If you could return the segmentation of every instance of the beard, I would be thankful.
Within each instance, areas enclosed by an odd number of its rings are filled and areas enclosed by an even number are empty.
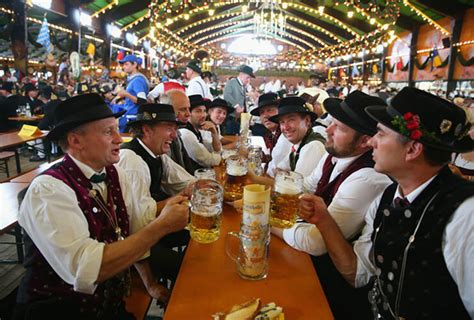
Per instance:
[[[358,147],[359,141],[362,135],[361,134],[357,134],[353,137],[352,141],[343,147],[335,147],[334,142],[331,144],[326,143],[325,148],[328,153],[337,158],[345,158],[355,156],[355,153]]]

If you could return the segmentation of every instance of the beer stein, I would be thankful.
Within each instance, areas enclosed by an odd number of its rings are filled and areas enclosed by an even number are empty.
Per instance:
[[[228,158],[226,162],[226,180],[224,186],[224,201],[233,201],[241,199],[243,194],[243,190],[247,173],[247,159],[243,158],[238,155],[235,155]]]
[[[223,191],[221,185],[214,180],[206,179],[196,181],[193,187],[191,201],[191,213],[190,222],[188,228],[192,239],[201,243],[210,243],[218,240],[220,233],[221,217],[223,202]]]
[[[201,168],[194,171],[194,177],[199,180],[201,179],[205,179],[216,180],[216,176],[215,172],[213,168]]]
[[[238,155],[238,153],[237,149],[222,149],[221,154],[221,162],[219,166],[220,174],[220,180],[223,181],[224,181],[226,173],[226,161],[229,157],[233,156]]]
[[[263,150],[262,152],[262,147],[253,145],[249,149],[248,158],[249,164],[249,168],[253,170],[257,176],[258,174],[259,176],[263,174],[262,161],[262,156]]]
[[[303,192],[303,177],[301,174],[294,172],[289,172],[281,171],[276,174],[274,189],[272,195],[272,201],[270,219],[270,224],[275,227],[284,228],[289,228],[293,226],[296,221],[299,208],[299,197]]]
[[[268,258],[270,238],[270,226],[250,226],[242,224],[239,232],[229,232],[226,237],[226,254],[237,263],[237,271],[240,277],[247,280],[255,280],[266,279],[268,272]],[[239,243],[237,255],[234,253],[230,246],[230,237],[234,237],[238,239]]]

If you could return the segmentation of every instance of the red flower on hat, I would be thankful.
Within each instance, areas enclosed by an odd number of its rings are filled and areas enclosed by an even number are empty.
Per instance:
[[[414,115],[410,112],[408,112],[404,114],[403,117],[406,121],[410,120],[413,116]]]
[[[410,136],[411,139],[415,140],[419,140],[422,136],[422,132],[420,130],[416,129],[416,130],[411,131]]]

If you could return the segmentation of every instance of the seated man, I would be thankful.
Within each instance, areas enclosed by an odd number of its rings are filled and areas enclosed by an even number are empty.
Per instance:
[[[360,233],[364,224],[364,217],[369,205],[392,181],[383,174],[378,173],[373,169],[372,148],[368,143],[370,137],[375,134],[377,123],[368,116],[363,109],[370,105],[385,105],[382,99],[369,96],[359,91],[354,91],[343,101],[336,98],[329,98],[324,101],[325,108],[334,119],[330,126],[326,129],[328,138],[325,145],[327,153],[323,157],[316,168],[304,181],[306,190],[319,196],[324,200],[332,217],[334,218],[346,239],[352,239]],[[325,243],[318,229],[314,224],[306,223],[297,223],[292,228],[286,229],[273,228],[273,232],[284,239],[286,243],[298,250],[304,251],[314,256],[313,261],[330,306],[336,319],[363,319],[371,316],[370,307],[366,299],[367,292],[357,292],[347,284],[334,267],[328,256]]]
[[[190,102],[188,97],[182,90],[172,89],[160,96],[160,103],[172,105],[176,116],[176,119],[180,127],[184,127],[188,123],[190,116]],[[193,174],[196,169],[195,164],[189,156],[184,147],[179,130],[177,136],[172,143],[168,155],[178,164],[185,169],[188,173]]]
[[[230,106],[226,100],[220,98],[216,98],[210,103],[208,111],[209,118],[211,122],[215,125],[220,138],[221,144],[226,146],[228,148],[235,147],[236,143],[221,136],[221,127],[224,123],[228,114],[235,110]],[[207,131],[209,136],[210,132]]]
[[[119,161],[121,139],[116,118],[123,114],[114,114],[98,94],[87,94],[74,97],[60,104],[55,111],[56,125],[47,137],[58,142],[66,154],[64,160],[33,180],[26,194],[19,212],[19,223],[25,231],[26,256],[25,261],[26,275],[23,279],[18,292],[16,314],[15,319],[41,318],[46,319],[118,319],[126,314],[122,300],[130,284],[127,269],[137,261],[158,241],[168,233],[180,230],[187,224],[189,210],[183,202],[187,198],[179,196],[170,201],[157,217],[156,201],[134,192],[133,183],[119,167],[113,165]]]
[[[332,261],[340,273],[350,284],[360,287],[370,283],[372,287],[368,297],[376,319],[468,319],[474,317],[474,268],[472,262],[474,258],[474,185],[452,173],[447,165],[450,161],[452,152],[465,152],[474,150],[474,143],[468,134],[471,124],[464,110],[445,100],[418,89],[408,87],[401,90],[391,101],[389,106],[373,106],[365,108],[367,113],[378,122],[377,133],[369,142],[372,147],[376,171],[389,175],[396,181],[371,203],[365,216],[366,223],[361,235],[353,247],[344,237],[336,222],[329,213],[323,199],[313,195],[304,195],[300,202],[300,216],[307,221],[316,225],[323,238]]]
[[[190,119],[184,128],[179,129],[183,143],[187,153],[194,163],[196,168],[207,168],[219,165],[221,158],[220,154],[221,148],[220,140],[215,125],[211,122],[206,120],[206,111],[209,101],[204,99],[199,95],[191,95],[189,97],[191,108],[191,114]],[[208,131],[211,133],[212,141],[204,140],[201,130]]]
[[[122,144],[119,165],[130,177],[132,181],[138,182],[134,189],[135,193],[150,196],[158,203],[158,210],[164,206],[171,196],[180,193],[189,194],[191,190],[185,190],[195,179],[183,168],[177,164],[166,154],[170,149],[171,142],[177,137],[177,123],[172,105],[158,104],[145,104],[138,107],[137,119],[127,123],[134,138],[130,142]],[[186,245],[189,240],[189,232],[184,230],[168,235],[151,248],[150,263],[156,278],[165,278],[175,282],[183,256],[182,254],[172,250],[173,247]]]
[[[253,109],[250,113],[251,115],[260,117],[260,121],[269,132],[264,137],[265,144],[270,153],[265,160],[269,163],[266,171],[269,176],[273,177],[275,173],[276,165],[282,161],[290,152],[292,144],[281,134],[280,125],[269,120],[269,118],[278,114],[278,105],[279,101],[277,93],[270,92],[261,95],[258,100],[258,107]]]
[[[325,151],[324,146],[325,139],[312,130],[312,122],[318,117],[312,112],[308,111],[305,107],[305,101],[298,97],[287,97],[280,100],[278,114],[269,118],[269,120],[280,125],[280,129],[285,137],[292,145],[290,152],[281,162],[276,165],[277,169],[288,171],[293,171],[299,173],[304,177],[309,175],[316,167],[323,156]],[[273,185],[274,181],[273,178],[257,176],[249,169],[249,177],[256,183],[269,185]]]

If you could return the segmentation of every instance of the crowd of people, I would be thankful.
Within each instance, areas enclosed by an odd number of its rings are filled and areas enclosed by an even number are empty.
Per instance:
[[[222,161],[222,149],[236,148],[236,143],[224,136],[240,134],[241,114],[251,113],[251,134],[263,137],[268,152],[262,157],[266,173],[259,175],[249,168],[248,177],[255,183],[273,186],[278,171],[292,171],[303,175],[305,193],[299,200],[300,221],[288,229],[272,228],[272,233],[281,238],[290,246],[311,255],[324,291],[336,319],[427,319],[442,318],[465,319],[474,317],[474,232],[474,185],[469,181],[474,176],[473,103],[468,99],[447,100],[418,89],[406,87],[395,93],[384,87],[339,86],[316,76],[307,84],[289,84],[284,80],[266,81],[257,89],[251,84],[255,75],[251,67],[242,65],[235,76],[227,80],[221,93],[214,76],[203,73],[198,61],[192,60],[186,65],[185,82],[180,81],[182,75],[174,69],[168,70],[166,79],[152,88],[149,79],[140,71],[141,59],[130,54],[119,62],[128,76],[124,84],[105,79],[94,88],[89,84],[65,84],[67,76],[61,76],[61,83],[51,84],[12,81],[5,75],[0,89],[3,131],[10,129],[7,115],[15,114],[20,104],[28,103],[32,111],[45,114],[41,128],[50,130],[47,138],[60,146],[65,155],[63,160],[33,180],[27,191],[20,209],[19,222],[25,232],[26,274],[19,288],[15,319],[31,319],[35,316],[80,319],[128,319],[122,299],[129,284],[129,268],[134,264],[151,296],[166,304],[171,289],[156,280],[162,278],[176,281],[183,255],[171,248],[185,246],[189,240],[188,232],[183,230],[188,220],[187,202],[197,169],[218,166]],[[131,133],[132,141],[122,144],[121,133]],[[19,86],[24,95],[13,94],[13,86]]]

